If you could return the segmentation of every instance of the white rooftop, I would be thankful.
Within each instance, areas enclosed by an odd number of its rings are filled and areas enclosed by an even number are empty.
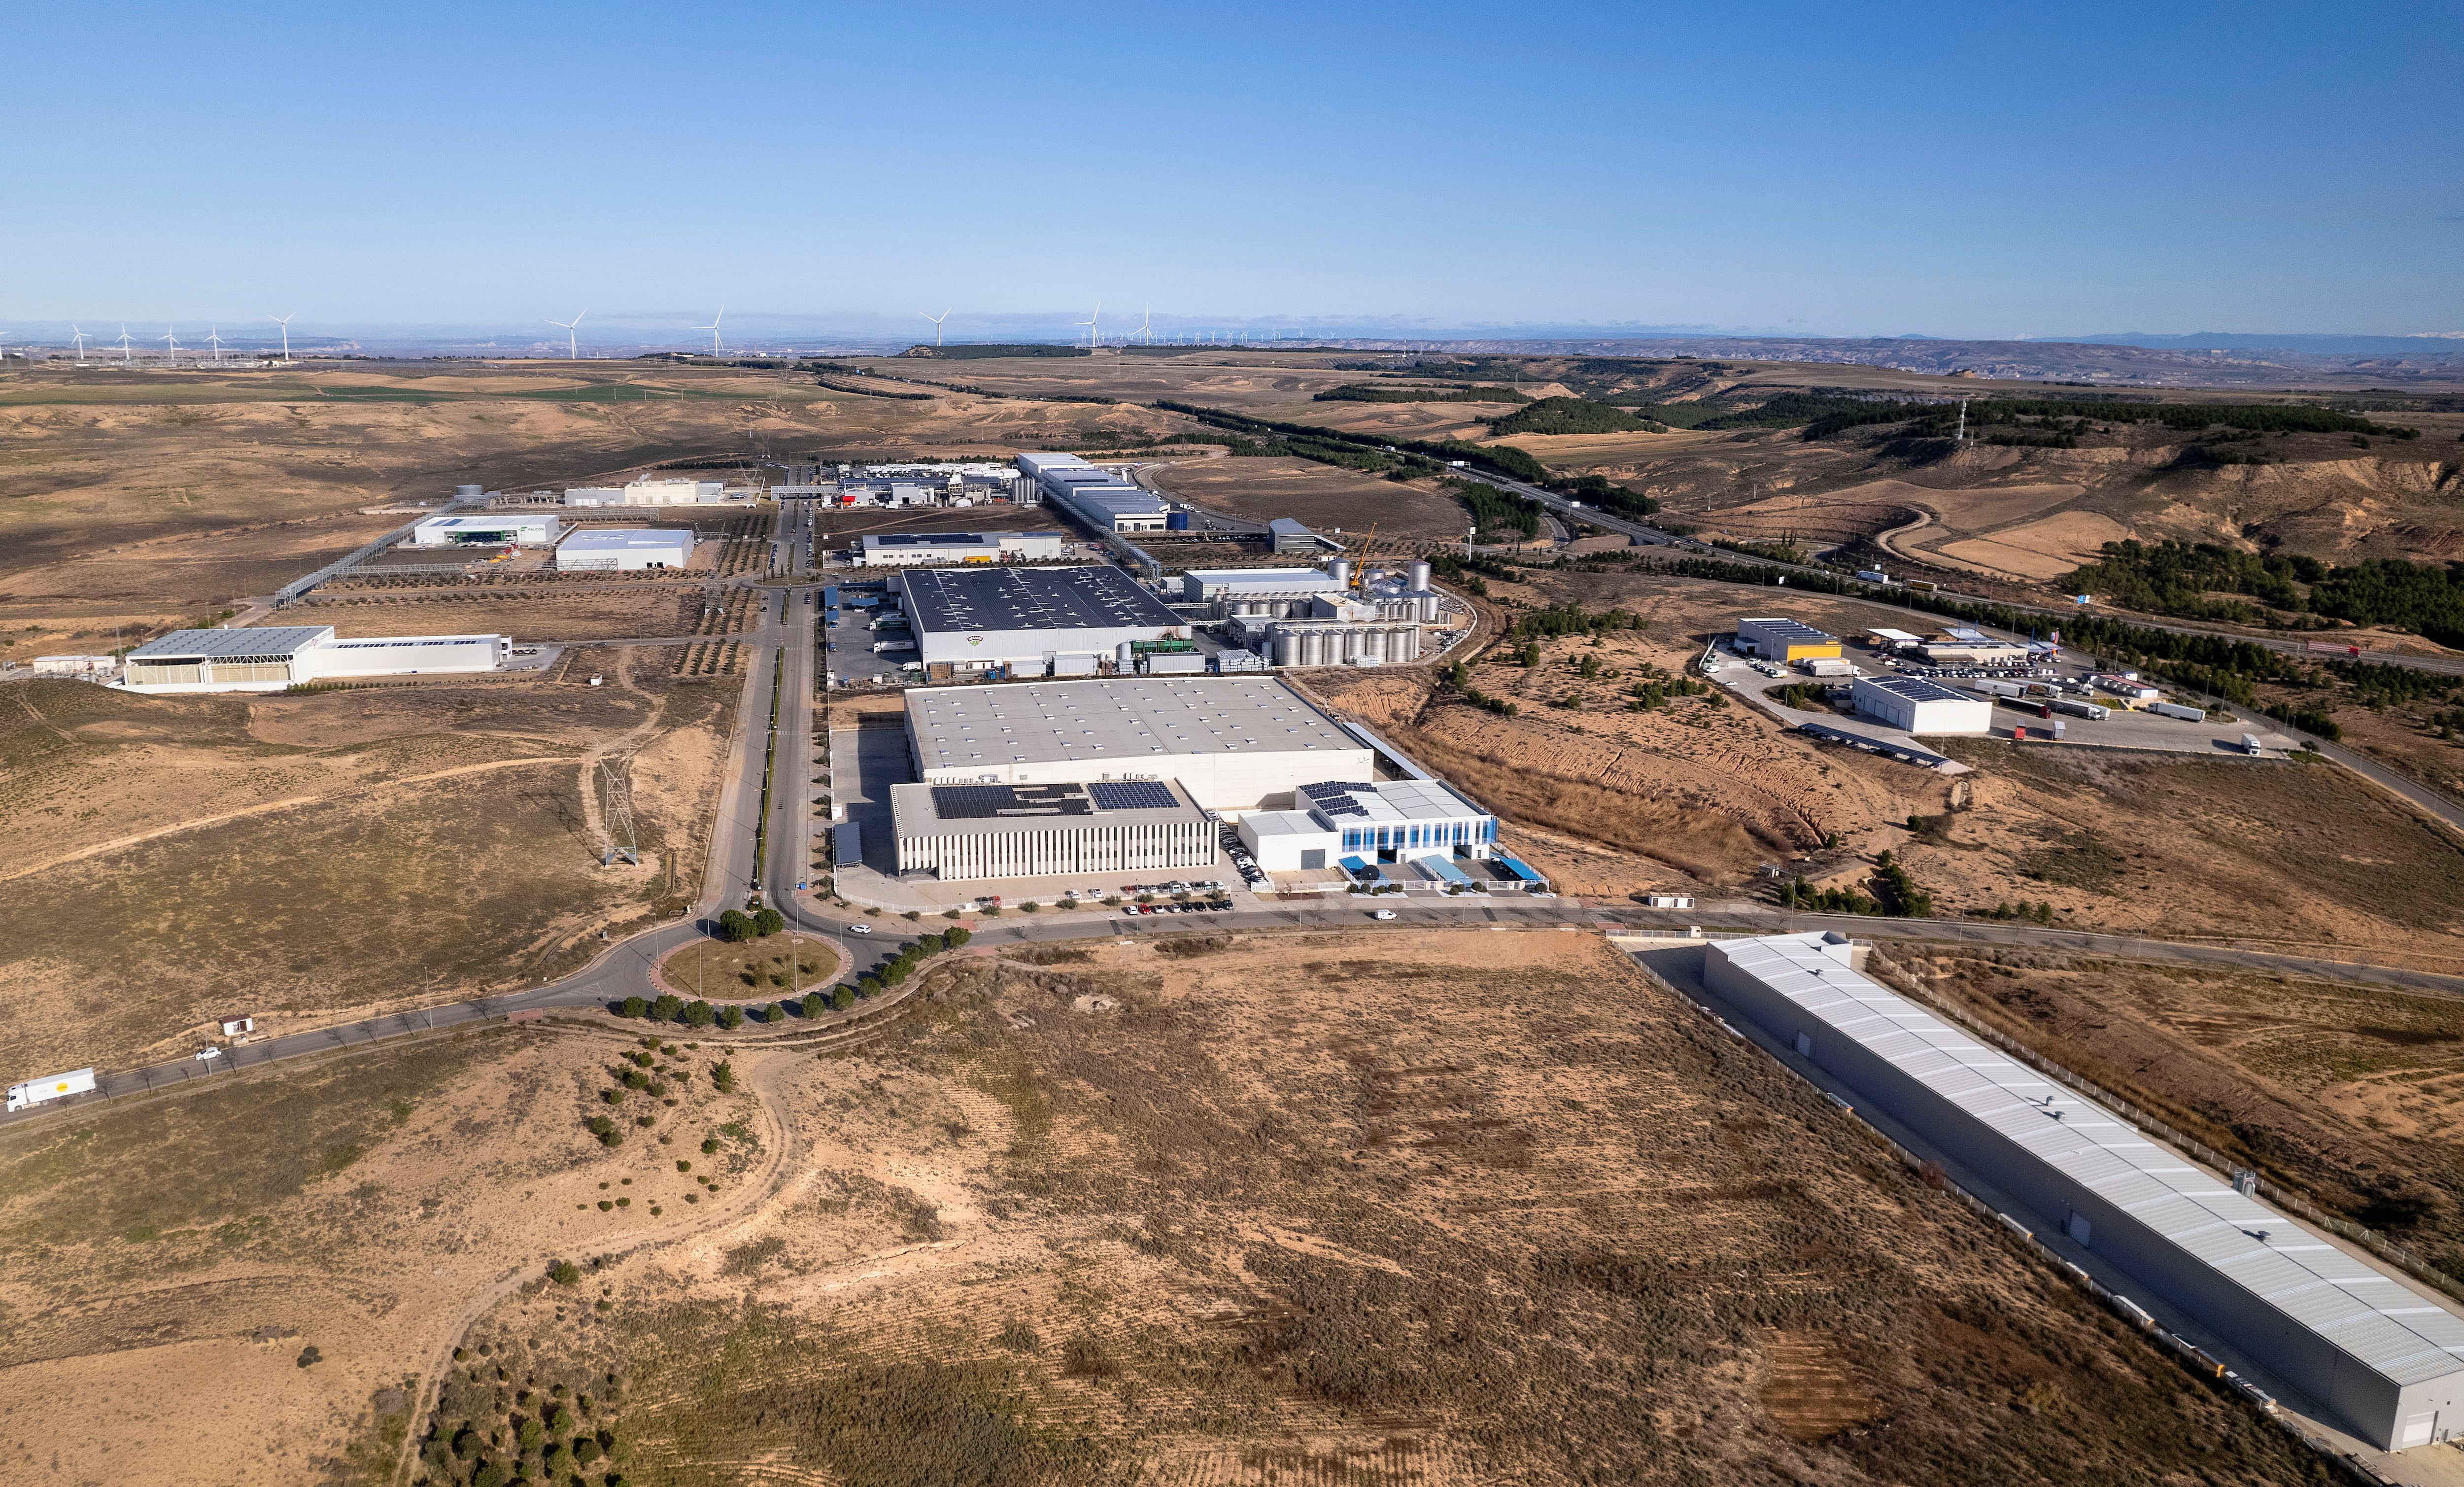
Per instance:
[[[2264,1301],[2400,1387],[2464,1370],[2464,1319],[2215,1178],[2107,1112],[1855,971],[1828,954],[1816,935],[1765,937],[1718,944],[1731,963],[2048,1165],[2119,1207],[2238,1287]]]
[[[1182,576],[1208,588],[1258,588],[1287,590],[1325,591],[1344,588],[1344,583],[1322,570],[1312,567],[1265,567],[1260,568],[1190,569]]]
[[[610,531],[597,530],[577,531],[561,544],[560,550],[566,552],[590,551],[622,551],[639,547],[671,547],[681,543],[692,543],[694,533],[685,529],[622,529]]]
[[[1243,818],[1243,823],[1257,837],[1277,836],[1322,836],[1331,834],[1333,829],[1327,826],[1307,810],[1254,812]]]
[[[1365,747],[1279,677],[1168,676],[1042,682],[957,689],[911,689],[905,694],[910,733],[921,769],[961,768],[985,763],[1032,764],[1113,760],[1168,773],[1169,756],[1322,751],[1361,756]]]
[[[1435,779],[1375,782],[1335,782],[1300,787],[1296,800],[1316,806],[1316,813],[1337,829],[1352,825],[1380,826],[1422,821],[1458,820],[1488,814]]]

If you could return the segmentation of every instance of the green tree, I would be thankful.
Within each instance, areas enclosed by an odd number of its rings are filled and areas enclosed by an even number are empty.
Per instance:
[[[535,1419],[522,1421],[518,1433],[519,1448],[525,1454],[539,1451],[544,1444],[546,1432],[540,1422]]]
[[[722,1060],[713,1071],[713,1086],[720,1093],[733,1093],[736,1087],[736,1081],[731,1063]]]
[[[650,1005],[641,996],[627,996],[620,1005],[621,1015],[629,1018],[641,1018],[648,1013]]]
[[[748,942],[756,937],[757,931],[755,920],[738,909],[729,909],[722,913],[718,921],[719,937],[728,943],[738,943]]]
[[[844,1011],[851,1008],[855,1000],[855,991],[849,987],[843,985],[834,988],[829,997],[830,1006],[836,1010]]]
[[[763,1012],[762,1019],[766,1025],[775,1026],[784,1023],[789,1015],[785,1004],[773,1002]]]
[[[576,1427],[577,1421],[570,1409],[562,1405],[557,1405],[548,1419],[548,1429],[559,1436],[569,1435]]]
[[[828,999],[824,992],[817,989],[805,994],[802,1002],[802,1014],[808,1018],[818,1017],[828,1005]]]
[[[965,945],[972,938],[971,930],[960,924],[943,932],[943,938],[948,948],[956,948]]]
[[[701,1000],[695,1000],[683,1009],[683,1020],[689,1026],[698,1028],[710,1028],[716,1020],[716,1010],[711,1004]]]
[[[482,1464],[472,1477],[472,1487],[505,1487],[511,1479],[510,1473],[503,1462],[492,1459]]]
[[[740,1029],[745,1021],[745,1015],[741,1006],[730,1004],[719,1014],[719,1025],[730,1031]]]
[[[651,1016],[657,1021],[676,1021],[686,1008],[683,1000],[675,995],[663,993],[652,1004]]]
[[[785,926],[784,915],[775,907],[763,906],[753,915],[753,924],[757,935],[765,938],[780,933]]]
[[[578,1283],[580,1276],[579,1269],[568,1260],[559,1260],[550,1266],[547,1272],[548,1277],[558,1285],[569,1287]]]

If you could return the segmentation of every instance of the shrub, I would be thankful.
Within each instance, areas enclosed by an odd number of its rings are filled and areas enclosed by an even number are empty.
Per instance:
[[[720,1143],[715,1138],[707,1138],[700,1143],[700,1150],[706,1155],[715,1154],[719,1149]]]
[[[765,906],[757,911],[751,918],[757,935],[764,938],[780,933],[785,926],[785,921],[782,913],[774,907]]]
[[[745,1021],[744,1011],[741,1006],[730,1004],[719,1014],[719,1024],[724,1028],[731,1031],[740,1029]]]
[[[571,1410],[560,1404],[554,1409],[547,1421],[549,1431],[560,1436],[568,1435],[576,1427],[576,1419]]]
[[[679,1159],[675,1162],[675,1169],[680,1173],[690,1172],[692,1165],[689,1160]]]
[[[586,1465],[599,1459],[603,1454],[603,1449],[595,1439],[586,1435],[577,1439],[573,1444],[573,1455],[577,1463]]]
[[[303,1370],[322,1361],[320,1349],[312,1343],[305,1346],[296,1361],[296,1365]]]
[[[662,1021],[672,1021],[678,1018],[684,1010],[685,1004],[682,999],[672,994],[662,993],[653,1003],[651,1012],[652,1018]]]
[[[715,1022],[717,1017],[716,1010],[706,1001],[694,1000],[684,1009],[683,1019],[687,1025],[697,1028],[709,1028]]]
[[[648,1013],[650,1005],[641,996],[627,996],[620,1005],[620,1014],[628,1018],[641,1018]]]
[[[622,1076],[625,1087],[634,1090],[646,1090],[650,1082],[648,1075],[639,1069],[628,1069]]]
[[[472,1478],[472,1487],[505,1487],[511,1478],[506,1467],[501,1461],[492,1460],[482,1465]]]
[[[468,1459],[474,1455],[480,1447],[481,1439],[478,1432],[466,1424],[451,1436],[451,1449],[455,1455]],[[457,1349],[457,1358],[463,1356],[462,1350]]]
[[[713,1070],[713,1082],[715,1089],[721,1093],[732,1093],[735,1089],[735,1077],[730,1062],[722,1061]]]
[[[523,1422],[519,1429],[518,1439],[521,1451],[526,1454],[540,1450],[545,1442],[545,1430],[539,1420],[531,1419]]]

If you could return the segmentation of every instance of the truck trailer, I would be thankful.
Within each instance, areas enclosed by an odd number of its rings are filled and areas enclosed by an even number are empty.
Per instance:
[[[48,1076],[10,1086],[7,1091],[6,1111],[14,1112],[75,1095],[93,1091],[97,1088],[96,1071],[90,1067],[64,1074]]]

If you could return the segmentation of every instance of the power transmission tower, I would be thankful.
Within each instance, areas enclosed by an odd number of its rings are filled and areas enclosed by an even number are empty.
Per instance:
[[[601,805],[605,840],[603,853],[603,866],[610,865],[620,858],[629,865],[640,865],[627,778],[618,765],[630,762],[603,760],[600,766]]]

